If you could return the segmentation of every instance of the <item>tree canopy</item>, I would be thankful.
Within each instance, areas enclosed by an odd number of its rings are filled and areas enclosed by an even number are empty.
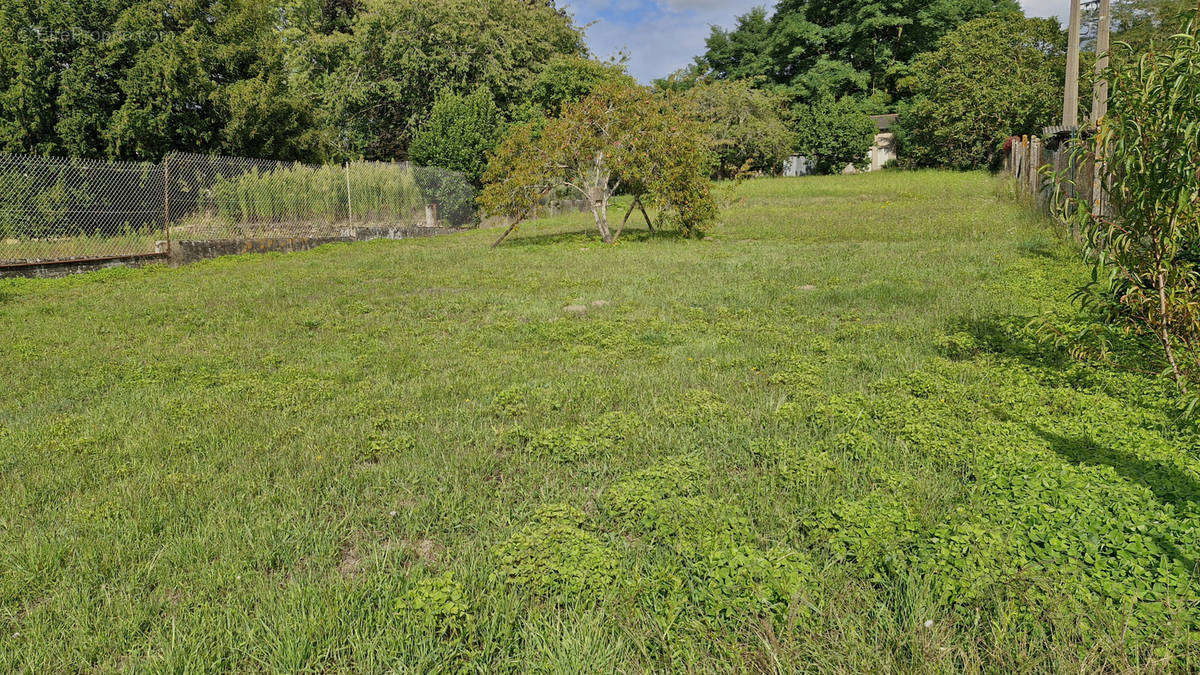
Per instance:
[[[794,113],[793,124],[796,131],[796,152],[812,160],[816,172],[824,174],[839,173],[851,165],[861,169],[866,163],[878,129],[873,120],[862,111],[851,98],[845,97],[836,101],[827,95],[811,105],[799,105]]]
[[[753,79],[784,90],[793,98],[812,102],[826,95],[836,98],[849,95],[872,100],[875,107],[886,106],[901,93],[900,81],[908,74],[911,59],[934,48],[940,38],[962,23],[998,10],[1020,12],[1014,0],[779,0],[772,16],[760,7],[740,17],[732,31],[714,27],[707,42],[705,54],[697,59],[698,69],[718,79]]]
[[[0,12],[0,86],[0,147],[7,151],[92,157],[157,158],[174,147],[203,152],[228,152],[293,159],[320,156],[320,132],[314,130],[314,108],[308,97],[290,86],[283,39],[276,29],[278,16],[271,6],[252,0],[217,0],[61,3],[47,1],[4,4]]]
[[[775,173],[791,153],[794,139],[785,119],[786,103],[781,97],[773,93],[753,88],[747,81],[737,80],[701,84],[685,91],[680,98],[688,105],[689,114],[704,123],[711,140],[711,148],[716,158],[715,173],[718,178],[731,178],[744,171]]]
[[[342,141],[348,154],[382,159],[405,156],[413,131],[425,120],[438,93],[447,89],[463,94],[485,86],[504,110],[526,98],[533,80],[555,56],[585,54],[582,35],[568,17],[549,4],[523,0],[368,0],[344,40],[313,40],[313,50],[321,54],[335,53],[334,66],[312,72],[334,128],[346,130]]]
[[[582,34],[567,14],[544,0],[156,0],[33,0],[0,4],[0,150],[25,153],[154,160],[171,150],[315,161],[356,157],[391,159],[406,157],[414,131],[428,119],[437,97],[444,89],[462,96],[486,87],[502,112],[526,100],[548,63],[585,54]]]
[[[1064,80],[1066,37],[1054,19],[1031,19],[1012,14],[996,14],[966,23],[944,38],[937,50],[919,56],[913,63],[915,100],[900,116],[901,132],[900,161],[907,166],[947,166],[963,169],[985,166],[997,156],[1000,145],[1008,136],[1039,132],[1060,118]]]

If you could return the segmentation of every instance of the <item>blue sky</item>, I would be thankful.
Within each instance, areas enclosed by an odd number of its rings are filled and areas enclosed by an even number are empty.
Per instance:
[[[690,63],[693,57],[701,53],[712,24],[731,28],[737,16],[745,13],[755,6],[774,6],[773,0],[578,0],[560,0],[559,5],[568,8],[580,25],[590,25],[587,30],[589,46],[600,58],[608,58],[622,51],[628,53],[630,73],[647,84],[652,78],[664,76]],[[1034,16],[1066,15],[1068,0],[1019,0],[1028,14]]]

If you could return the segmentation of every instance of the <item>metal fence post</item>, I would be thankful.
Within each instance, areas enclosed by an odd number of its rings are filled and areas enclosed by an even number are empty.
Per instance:
[[[169,153],[163,157],[164,183],[164,226],[166,241],[166,252],[168,257],[170,257],[171,251],[171,243],[170,206],[170,188]]]
[[[352,223],[353,217],[351,195],[350,163],[348,160],[344,165],[345,169],[347,204],[348,221]]]

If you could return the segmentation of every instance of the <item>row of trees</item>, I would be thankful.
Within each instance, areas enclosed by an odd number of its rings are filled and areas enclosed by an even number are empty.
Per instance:
[[[531,99],[538,76],[556,58],[585,55],[582,32],[551,0],[84,0],[67,3],[51,0],[0,3],[0,150],[48,155],[157,160],[171,150],[312,161],[352,158],[391,159],[406,157],[414,130],[427,119],[441,91],[466,94],[484,86],[502,110],[518,109]]]
[[[796,119],[793,124],[802,154],[829,155],[829,145],[841,146],[825,120],[830,113],[847,122],[852,113],[900,113],[899,140],[901,165],[912,167],[936,166],[975,168],[995,163],[1003,139],[1058,123],[1063,90],[1067,36],[1056,20],[1026,18],[1014,0],[899,0],[887,3],[876,0],[780,0],[771,14],[759,8],[739,18],[733,30],[713,29],[704,52],[691,66],[658,83],[663,88],[686,89],[711,81],[744,81],[783,100]],[[1113,0],[1114,41],[1130,41],[1133,55],[1144,53],[1155,38],[1162,40],[1183,25],[1181,18],[1195,11],[1194,0]],[[1090,100],[1092,70],[1086,56],[1080,99]]]

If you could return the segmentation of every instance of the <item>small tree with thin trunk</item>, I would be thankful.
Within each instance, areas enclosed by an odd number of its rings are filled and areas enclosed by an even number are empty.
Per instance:
[[[1111,319],[1135,333],[1151,335],[1161,345],[1171,375],[1184,391],[1200,370],[1200,134],[1200,41],[1196,27],[1154,48],[1139,59],[1117,58],[1106,75],[1112,91],[1108,113],[1100,122],[1096,137],[1078,146],[1077,163],[1098,157],[1108,194],[1106,208],[1094,210],[1087,200],[1072,204],[1063,211],[1078,221],[1097,269],[1093,283],[1080,294],[1085,301],[1103,310]]]
[[[564,188],[586,200],[603,241],[610,244],[617,239],[607,219],[611,198],[623,188],[645,205],[660,208],[663,219],[678,226],[686,235],[699,236],[718,213],[707,176],[711,161],[702,125],[675,111],[669,99],[641,87],[607,83],[581,101],[564,106],[561,117],[549,121],[540,130],[534,124],[515,127],[490,160],[480,201],[484,210],[493,215],[508,215],[514,222],[497,244],[551,191]]]

